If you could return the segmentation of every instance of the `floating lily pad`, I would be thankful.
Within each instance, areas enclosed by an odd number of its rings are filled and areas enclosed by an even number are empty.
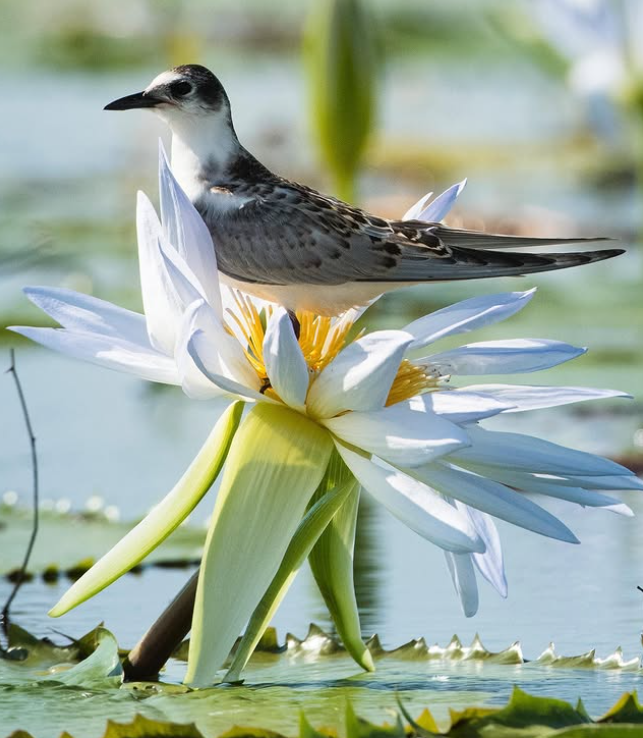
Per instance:
[[[512,684],[541,692],[546,684],[550,694],[579,692],[578,665],[599,674],[606,661],[623,673],[621,687],[637,683],[642,671],[633,662],[595,659],[557,656],[551,647],[537,661],[525,662],[518,643],[494,654],[486,649],[478,637],[466,647],[456,637],[444,647],[429,646],[420,638],[391,651],[383,649],[376,638],[370,641],[377,668],[375,674],[359,672],[337,641],[313,625],[303,641],[290,634],[281,644],[273,631],[269,632],[244,673],[247,682],[241,686],[218,685],[201,691],[161,681],[121,684],[120,653],[113,635],[100,627],[77,641],[61,645],[38,639],[14,625],[10,631],[9,658],[0,658],[0,738],[22,729],[35,738],[59,738],[64,729],[73,738],[124,738],[170,736],[177,738],[211,738],[225,734],[227,738],[275,738],[279,735],[321,738],[330,734],[358,738],[403,738],[401,710],[421,738],[435,734],[438,727],[454,738],[520,738],[577,737],[588,735],[643,735],[629,730],[632,724],[643,724],[643,714],[636,698],[627,694],[596,725],[580,703],[574,707],[552,697],[536,697],[512,688]],[[511,698],[505,708],[498,709],[497,702]]]

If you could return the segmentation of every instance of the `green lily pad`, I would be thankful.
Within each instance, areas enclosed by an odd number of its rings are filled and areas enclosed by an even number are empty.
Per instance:
[[[595,723],[580,702],[574,707],[561,700],[533,696],[516,688],[503,709],[493,705],[513,681],[540,689],[545,679],[563,688],[577,673],[578,656],[568,659],[573,668],[562,668],[561,657],[553,658],[550,648],[544,661],[525,662],[517,644],[496,653],[486,650],[478,637],[467,647],[456,638],[444,647],[428,646],[420,639],[391,650],[383,649],[376,638],[369,642],[377,668],[375,673],[359,673],[348,655],[334,639],[314,625],[303,641],[289,634],[281,645],[273,631],[269,631],[245,671],[246,683],[240,686],[221,685],[194,691],[182,685],[160,682],[121,683],[119,647],[110,632],[100,627],[75,642],[62,645],[39,639],[12,625],[7,657],[0,659],[0,738],[22,729],[34,738],[59,738],[65,729],[71,738],[111,738],[169,736],[192,738],[217,736],[271,738],[283,735],[310,738],[340,735],[349,738],[401,738],[407,733],[400,715],[412,724],[412,731],[423,738],[441,733],[456,738],[539,738],[599,735],[643,735],[643,712],[635,696],[627,695]],[[591,667],[585,658],[584,669],[603,670],[599,659]],[[624,661],[621,671],[634,670]],[[629,731],[635,724],[639,733]]]
[[[41,574],[46,581],[55,580],[57,576],[66,575],[73,579],[77,578],[114,545],[133,527],[134,523],[110,521],[104,514],[87,512],[80,513],[48,511],[41,511],[39,532],[29,564],[28,571],[32,574]],[[0,504],[0,575],[10,575],[20,568],[31,530],[33,511],[13,506]],[[170,537],[146,558],[145,565],[170,566],[188,565],[200,560],[206,530],[192,526],[182,525]]]

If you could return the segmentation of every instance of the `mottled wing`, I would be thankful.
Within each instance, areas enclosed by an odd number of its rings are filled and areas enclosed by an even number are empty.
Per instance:
[[[335,285],[350,282],[412,282],[466,279],[515,275],[560,269],[603,259],[622,253],[618,250],[555,254],[537,254],[491,250],[568,243],[571,239],[538,239],[480,233],[449,228],[441,224],[416,221],[389,221],[372,215],[308,188],[278,179],[274,184],[244,191],[246,199],[241,207],[227,209],[224,214],[213,212],[207,202],[196,203],[215,240],[219,268],[228,275],[241,281],[278,285],[297,284]]]
[[[340,284],[357,281],[389,281],[401,262],[403,251],[415,251],[429,259],[433,246],[412,244],[386,220],[369,215],[344,203],[301,186],[284,183],[254,197],[238,209],[230,209],[220,216],[210,210],[207,202],[199,201],[196,205],[210,229],[216,245],[219,268],[226,274],[239,280],[270,284]],[[437,238],[433,238],[436,255],[444,250]]]

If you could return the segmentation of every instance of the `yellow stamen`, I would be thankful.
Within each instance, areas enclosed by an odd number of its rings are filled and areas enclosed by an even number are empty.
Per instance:
[[[331,318],[317,315],[306,311],[298,311],[297,316],[300,326],[299,345],[312,375],[317,375],[331,362],[348,343],[348,335],[354,323],[348,319],[333,323]],[[277,395],[269,384],[263,356],[263,345],[265,334],[265,322],[251,300],[240,292],[233,292],[237,310],[228,310],[229,316],[236,325],[241,336],[242,347],[248,361],[265,387],[266,396],[279,400]],[[415,365],[405,358],[401,363],[386,402],[388,406],[407,400],[420,393],[437,388],[439,380],[427,373],[426,367]],[[266,322],[272,313],[272,308],[267,306]],[[228,332],[235,336],[234,330],[228,326]]]
[[[300,324],[300,331],[299,344],[305,359],[309,367],[313,372],[318,373],[332,361],[346,344],[348,334],[353,324],[350,320],[346,320],[334,325],[330,317],[321,316],[305,311],[301,311],[296,313]]]
[[[425,367],[416,365],[407,359],[403,359],[394,380],[385,404],[389,406],[402,402],[426,391],[437,388],[438,384],[438,378],[428,375]]]

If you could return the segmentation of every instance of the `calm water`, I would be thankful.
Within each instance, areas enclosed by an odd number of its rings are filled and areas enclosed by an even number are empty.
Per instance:
[[[106,101],[139,88],[150,74],[119,76],[11,76],[15,115],[3,115],[0,182],[0,312],[4,323],[37,320],[19,295],[24,283],[64,284],[137,307],[132,208],[138,186],[154,194],[155,125],[148,115],[108,115],[100,110]],[[511,591],[506,601],[482,584],[480,611],[472,620],[462,617],[441,553],[365,499],[358,545],[358,596],[365,633],[377,632],[388,648],[420,635],[445,646],[455,632],[467,644],[478,631],[488,649],[499,650],[520,639],[526,656],[534,659],[553,640],[561,654],[578,654],[595,647],[602,657],[621,645],[629,658],[640,654],[643,596],[635,587],[643,582],[641,516],[629,519],[595,511],[547,505],[578,533],[582,546],[567,546],[500,524]],[[169,489],[188,464],[222,409],[221,404],[189,402],[175,390],[157,390],[136,380],[20,344],[17,358],[38,439],[44,498],[68,498],[77,509],[96,493],[119,507],[125,520],[141,515]],[[569,274],[545,275],[536,279],[417,290],[383,301],[375,320],[402,326],[405,318],[473,294],[538,285],[542,291],[528,312],[473,339],[531,335],[562,339],[593,348],[589,356],[538,377],[534,383],[590,384],[639,391],[643,344],[640,294],[641,254],[634,246],[626,258]],[[387,79],[384,130],[389,138],[454,142],[470,133],[473,116],[480,145],[540,143],[573,135],[580,112],[559,89],[537,75],[498,69],[483,80],[465,65],[424,72],[419,68],[394,67]],[[587,233],[610,231],[630,242],[636,227],[634,194],[626,188],[606,194],[579,187],[565,171],[543,167],[531,177],[518,159],[515,170],[476,171],[463,207],[486,216],[510,215],[565,225],[577,217]],[[221,73],[234,91],[239,134],[271,164],[287,161],[293,175],[312,178],[313,157],[306,134],[302,82],[288,63],[268,60],[263,71],[271,86],[256,81],[253,64],[222,62]],[[44,615],[66,585],[26,585],[13,612],[18,623],[44,636],[54,628],[77,636],[103,619],[124,647],[132,645],[184,581],[187,572],[151,570],[140,576],[127,576],[93,600],[53,624]],[[597,404],[582,411],[546,411],[508,420],[514,428],[611,456],[636,451],[636,431],[643,425],[639,401]],[[12,382],[0,378],[0,493],[14,489],[26,500],[29,492],[28,450]],[[332,627],[307,571],[302,572],[274,620],[279,631],[304,635],[309,622]],[[564,688],[572,698],[580,692],[592,711],[603,709],[639,677],[601,674],[569,676]],[[408,202],[423,186],[369,174],[364,191],[371,200],[391,192]],[[623,495],[636,513],[643,513],[643,502],[636,494]],[[211,494],[194,516],[203,521],[214,503]],[[503,113],[510,97],[516,122],[510,126]],[[422,117],[429,90],[431,103],[440,114]],[[527,686],[533,691],[546,690],[549,676]],[[47,117],[41,114],[43,99],[52,101]],[[0,346],[0,369],[9,355]],[[8,587],[0,581],[0,601]],[[458,171],[445,185],[467,173]]]

